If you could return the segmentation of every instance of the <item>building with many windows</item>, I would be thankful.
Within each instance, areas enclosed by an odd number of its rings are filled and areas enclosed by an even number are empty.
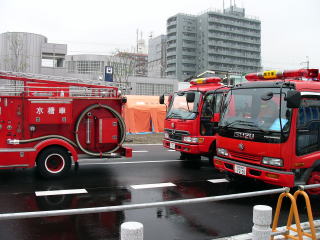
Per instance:
[[[196,75],[207,70],[211,70],[223,73],[227,72],[240,73],[254,72],[261,70],[261,23],[258,19],[251,17],[245,16],[245,9],[234,6],[229,6],[231,7],[222,11],[215,10],[211,10],[199,15],[178,14],[167,19],[167,39],[166,72],[168,77],[174,77],[183,80]]]
[[[132,54],[127,59],[127,55],[107,56],[109,55],[92,55],[85,54],[81,55],[66,55],[66,61],[67,75],[70,76],[83,79],[102,80],[104,79],[104,70],[107,65],[113,67],[113,79],[122,89],[126,94],[143,95],[160,95],[164,93],[170,93],[178,89],[178,80],[169,78],[165,79],[157,77],[150,77],[140,76],[134,72],[136,64],[132,60]]]
[[[113,80],[120,83],[123,82],[127,82],[129,76],[141,76],[139,73],[143,72],[142,76],[145,76],[146,72],[146,60],[143,54],[143,59],[144,67],[138,64],[142,62],[136,60],[137,55],[129,54],[118,54],[114,56],[106,55],[84,54],[78,55],[66,55],[66,62],[67,74],[76,77],[85,77],[91,79],[104,79],[104,75],[105,67],[113,67]]]
[[[166,48],[167,44],[166,43],[167,39],[166,35],[160,35],[160,36],[153,38],[149,39],[148,50],[148,76],[153,77],[159,77],[164,78],[166,75],[166,71],[165,73],[166,67]]]

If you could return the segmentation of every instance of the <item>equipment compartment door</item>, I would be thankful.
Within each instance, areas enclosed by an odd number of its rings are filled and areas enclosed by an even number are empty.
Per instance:
[[[118,122],[116,118],[103,118],[99,119],[99,135],[98,133],[99,138],[98,140],[100,144],[107,143],[117,143],[118,141]]]

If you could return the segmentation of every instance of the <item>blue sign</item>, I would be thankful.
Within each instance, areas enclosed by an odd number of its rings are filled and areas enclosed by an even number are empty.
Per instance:
[[[105,81],[112,82],[113,82],[113,67],[111,66],[105,66],[105,75],[104,73],[105,77]]]

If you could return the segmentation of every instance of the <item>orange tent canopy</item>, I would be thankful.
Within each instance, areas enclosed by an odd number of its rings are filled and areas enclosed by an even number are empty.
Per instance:
[[[166,113],[166,106],[159,104],[159,96],[154,96],[132,95],[127,95],[127,102],[124,106],[123,116],[126,124],[127,132],[131,133],[152,132],[164,132],[164,121]]]

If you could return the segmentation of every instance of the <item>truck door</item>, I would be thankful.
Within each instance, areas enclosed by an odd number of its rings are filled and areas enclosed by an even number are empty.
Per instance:
[[[201,114],[201,125],[200,123],[201,130],[200,128],[201,135],[206,136],[212,136],[216,133],[214,129],[218,126],[218,122],[217,121],[215,122],[213,121],[213,117],[215,113],[220,113],[220,108],[222,96],[221,92],[217,93],[216,91],[216,93],[212,93],[205,96],[205,97]]]
[[[297,156],[300,156],[320,151],[320,99],[315,100],[306,100],[302,101],[301,107],[299,108],[297,125],[297,137],[296,150]],[[320,156],[315,156],[318,157]]]

